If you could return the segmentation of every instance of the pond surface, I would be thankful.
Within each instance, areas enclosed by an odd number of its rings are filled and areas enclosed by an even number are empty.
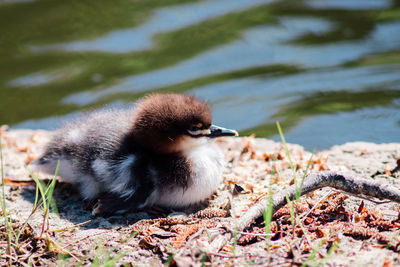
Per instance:
[[[288,142],[298,143],[309,149],[322,149],[349,141],[400,142],[400,0],[310,0],[306,1],[280,0],[170,0],[62,1],[48,0],[24,1],[0,0],[0,124],[8,124],[13,128],[54,129],[86,111],[109,106],[125,106],[149,92],[179,92],[195,95],[209,102],[212,107],[215,124],[237,129],[244,135],[254,133],[258,136],[280,140],[275,123],[280,122]]]

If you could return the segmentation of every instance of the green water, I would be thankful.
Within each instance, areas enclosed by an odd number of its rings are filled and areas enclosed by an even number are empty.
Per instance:
[[[181,1],[175,0],[147,1],[64,1],[46,0],[42,1],[0,1],[0,124],[7,124],[15,128],[39,128],[52,129],[85,111],[109,105],[123,106],[150,92],[169,91],[193,94],[208,101],[213,109],[215,123],[239,130],[241,134],[255,133],[260,136],[278,139],[275,121],[280,121],[289,142],[300,143],[310,149],[320,149],[349,141],[400,142],[400,1],[368,0],[260,1],[237,0]]]

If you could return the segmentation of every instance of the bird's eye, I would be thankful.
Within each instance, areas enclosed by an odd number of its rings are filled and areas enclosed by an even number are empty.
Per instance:
[[[187,131],[190,135],[194,137],[198,137],[205,136],[209,134],[209,130],[205,129],[203,123],[195,123],[197,124],[192,124],[187,130]]]
[[[196,124],[192,124],[189,129],[189,130],[193,131],[197,131],[201,129],[202,129],[203,125],[202,123],[198,123]]]

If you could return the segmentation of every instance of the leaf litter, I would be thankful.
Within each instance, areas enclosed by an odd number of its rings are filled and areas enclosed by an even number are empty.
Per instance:
[[[39,220],[33,220],[26,225],[19,239],[20,251],[14,251],[9,258],[2,253],[1,261],[16,265],[31,263],[38,265],[56,265],[63,261],[74,264],[90,265],[95,258],[93,242],[100,239],[104,241],[104,247],[110,250],[110,257],[121,255],[119,263],[160,265],[165,264],[183,266],[187,264],[224,265],[303,265],[330,264],[348,266],[357,263],[394,265],[398,263],[400,215],[397,205],[392,203],[380,205],[363,201],[356,197],[333,191],[323,198],[328,191],[324,189],[310,193],[293,204],[295,215],[294,222],[288,205],[275,212],[271,225],[270,243],[266,243],[265,223],[262,218],[255,219],[245,231],[236,233],[236,237],[217,254],[209,249],[211,241],[224,234],[223,227],[235,229],[235,219],[242,215],[253,204],[270,192],[279,191],[293,183],[293,174],[282,144],[263,139],[252,138],[222,138],[217,142],[226,151],[227,167],[224,173],[224,182],[210,200],[209,207],[191,215],[162,218],[149,218],[147,214],[127,220],[124,216],[108,218],[93,218],[86,214],[84,208],[78,211],[71,210],[66,202],[72,202],[62,187],[55,193],[61,216],[50,216],[50,229],[66,229],[58,232],[48,232],[49,239],[38,239]],[[380,145],[364,143],[349,143],[314,155],[297,145],[288,145],[298,181],[309,164],[308,172],[326,170],[353,171],[363,176],[381,180],[399,186],[400,144]],[[21,217],[29,206],[29,201],[19,202],[24,189],[33,184],[23,165],[38,156],[42,145],[48,138],[49,133],[42,131],[6,131],[2,130],[3,151],[5,155],[7,198],[16,199],[15,206],[8,200],[9,211]],[[0,228],[0,240],[3,247],[8,234],[3,224]],[[77,255],[77,259],[67,255],[61,248],[65,248]],[[23,219],[14,221],[14,227],[21,229]],[[91,226],[78,224],[89,218]],[[57,240],[58,247],[47,240]],[[79,206],[79,199],[74,197]]]

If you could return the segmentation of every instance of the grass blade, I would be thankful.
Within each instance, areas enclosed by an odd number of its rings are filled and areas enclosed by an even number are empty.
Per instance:
[[[285,149],[285,152],[287,157],[289,161],[290,167],[292,171],[296,194],[296,199],[298,202],[301,193],[302,187],[300,186],[299,188],[296,174],[296,168],[295,168],[288,149],[285,137],[284,137],[282,129],[279,122],[277,121],[276,123],[278,131]],[[303,179],[304,181],[305,176],[304,175]],[[302,184],[303,181],[300,183]]]
[[[11,228],[9,222],[7,218],[6,199],[5,198],[5,184],[4,180],[5,176],[4,171],[4,163],[2,147],[2,140],[0,135],[0,156],[1,174],[1,178],[2,184],[1,182],[2,192],[1,206],[2,208],[2,214],[4,221],[5,224],[5,228],[8,234],[7,241],[7,245],[6,252],[9,256],[10,255],[11,241]]]
[[[268,250],[270,246],[270,242],[271,234],[270,236],[271,230],[271,225],[273,214],[273,201],[271,192],[270,191],[269,197],[269,201],[267,209],[263,211],[263,217],[265,226],[265,230],[267,245]]]

